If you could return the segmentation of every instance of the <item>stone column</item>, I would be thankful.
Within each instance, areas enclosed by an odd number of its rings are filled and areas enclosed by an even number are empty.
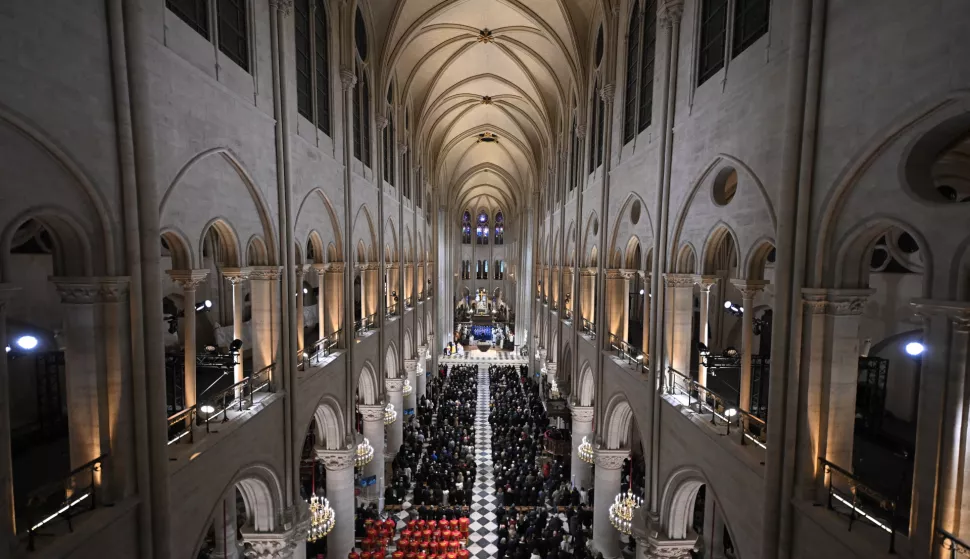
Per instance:
[[[326,264],[313,264],[313,268],[315,272],[317,283],[317,299],[318,327],[318,340],[322,340],[327,337],[326,324],[325,296],[326,284],[325,277]]]
[[[354,546],[355,517],[354,488],[354,450],[328,450],[316,448],[317,459],[323,463],[326,469],[326,495],[335,514],[335,524],[333,529],[327,537],[327,545],[329,554],[334,557],[346,557]]]
[[[817,468],[816,457],[821,456],[833,463],[848,470],[852,469],[856,399],[859,369],[860,343],[859,332],[860,320],[867,298],[874,290],[862,289],[831,290],[827,289],[803,289],[811,345],[802,350],[808,359],[808,399],[807,403],[809,430],[817,439],[815,447],[811,452],[812,465],[804,464],[808,468],[813,468],[822,477],[822,470]]]
[[[275,363],[280,342],[279,323],[280,309],[279,282],[281,271],[279,267],[273,266],[258,266],[252,268],[249,276],[251,284],[251,332],[253,367],[253,371],[257,372]],[[273,374],[274,385],[278,385],[277,380]]]
[[[235,559],[239,557],[237,546],[237,522],[236,489],[233,485],[217,505],[213,515],[214,549],[210,555],[211,559]]]
[[[666,306],[667,312],[667,327],[669,334],[670,352],[668,353],[670,366],[677,371],[686,376],[690,376],[690,363],[692,336],[693,304],[693,290],[695,279],[694,275],[680,274],[665,274],[664,277],[668,291],[667,295],[670,301]]]
[[[325,333],[329,335],[338,331],[342,332],[339,341],[340,347],[346,347],[347,340],[353,339],[352,327],[348,329],[343,323],[344,318],[345,300],[343,292],[343,286],[345,266],[344,262],[332,262],[327,265],[325,276],[325,286],[324,297],[326,303]]]
[[[403,389],[404,379],[400,378],[386,378],[385,385],[389,402],[397,413],[398,417],[394,422],[387,427],[387,451],[388,455],[396,455],[400,448],[403,442],[403,421],[404,408]]]
[[[573,292],[573,281],[574,267],[565,267],[563,273],[563,287],[564,291],[563,312],[564,317],[569,317],[573,315],[575,308],[575,295]]]
[[[613,559],[621,557],[621,545],[619,533],[613,526],[609,519],[609,509],[621,487],[621,470],[624,459],[629,456],[629,450],[615,450],[597,449],[595,453],[595,463],[593,527],[593,543],[596,550],[603,554],[605,559]]]
[[[382,508],[379,503],[383,487],[383,479],[385,446],[384,405],[358,405],[359,409],[363,417],[363,434],[374,448],[374,458],[364,467],[363,474],[364,478],[375,476],[376,480],[375,484],[368,487],[362,494],[365,500],[378,504]]]
[[[388,263],[386,266],[386,270],[388,278],[387,301],[387,306],[389,310],[394,304],[398,304],[397,313],[400,316],[402,308],[403,298],[399,292],[400,276],[400,263]],[[398,293],[398,299],[396,302],[392,293]]]
[[[225,268],[221,271],[225,277],[230,283],[232,287],[233,327],[233,338],[243,340],[244,336],[243,330],[244,322],[243,302],[244,304],[243,284],[248,278],[250,269],[246,268],[239,269]],[[244,372],[243,353],[245,346],[240,350],[234,370],[234,382],[237,383],[243,380]]]
[[[99,405],[105,398],[100,389],[103,382],[98,377],[103,373],[98,353],[103,350],[104,334],[97,321],[95,305],[98,299],[98,284],[91,278],[53,278],[61,298],[64,317],[66,401],[68,416],[70,466],[72,470],[102,455],[101,434]],[[194,351],[191,359],[194,365]],[[80,481],[79,486],[88,482]]]
[[[546,380],[551,384],[557,380],[558,362],[547,362],[546,365]]]
[[[592,426],[594,411],[592,406],[570,406],[572,417],[572,440],[571,461],[572,483],[573,487],[588,489],[592,487],[592,466],[579,458],[578,448],[585,436],[591,444],[593,441]]]
[[[197,270],[169,270],[168,275],[183,288],[183,311],[184,315],[182,319],[184,355],[184,380],[185,402],[186,408],[195,406],[197,399],[196,364],[196,289],[207,277],[209,270],[205,269]]]
[[[406,299],[412,297],[413,293],[415,267],[413,262],[407,262],[404,267],[404,292],[401,296],[402,310],[402,316],[404,313],[404,306]]]
[[[15,522],[11,438],[11,426],[10,413],[8,359],[6,355],[0,361],[0,550],[0,554],[5,556],[15,548],[17,542],[16,537],[17,528]],[[7,342],[6,320],[6,309],[7,301],[19,294],[20,288],[8,283],[0,284],[0,341]]]
[[[578,317],[578,324],[581,329],[583,319],[593,322],[595,319],[595,311],[596,268],[583,268],[581,271],[580,286],[580,310],[581,316]]]
[[[697,282],[700,288],[699,297],[699,333],[698,342],[709,347],[710,313],[709,307],[711,287],[716,284],[718,277],[714,275],[703,275],[697,277]],[[706,386],[707,382],[707,369],[701,358],[699,365],[698,376],[698,383],[702,386]]]
[[[697,535],[687,527],[685,533],[673,534],[665,533],[658,519],[645,511],[645,507],[642,507],[634,513],[632,537],[636,540],[636,559],[692,559],[691,551],[696,551]],[[707,548],[703,548],[702,555],[697,555],[705,559],[712,559]]]
[[[610,269],[606,271],[607,295],[608,306],[607,310],[609,333],[615,336],[620,341],[628,342],[629,300],[629,285],[635,271],[622,269]]]
[[[966,459],[970,438],[966,416],[970,413],[970,399],[967,388],[970,381],[970,303],[963,301],[951,301],[916,299],[911,304],[924,325],[922,341],[924,348],[921,363],[914,476],[915,488],[933,487],[935,473],[939,471],[935,510],[933,491],[917,491],[914,497],[912,518],[914,527],[911,533],[915,550],[929,550],[934,540],[934,516],[938,526],[964,540],[970,538],[970,465]]]
[[[649,356],[649,352],[650,346],[649,342],[651,333],[650,329],[651,297],[651,288],[652,282],[651,277],[651,273],[640,271],[644,293],[643,297],[642,320],[642,337],[640,341],[642,353],[646,356]],[[643,363],[646,364],[646,358]]]
[[[731,283],[742,293],[742,333],[741,366],[739,394],[739,405],[742,410],[750,411],[753,345],[754,335],[754,298],[759,292],[763,291],[767,283],[766,281],[752,280],[731,280]],[[857,361],[853,369],[858,370]],[[854,358],[859,358],[857,350]],[[858,333],[858,324],[855,332]]]
[[[410,359],[406,359],[404,362],[405,371],[409,379],[414,379],[415,384],[411,384],[414,388],[414,396],[415,402],[420,401],[421,397],[426,395],[427,389],[427,384],[425,372],[420,370],[418,366],[418,360]]]
[[[305,296],[304,289],[304,280],[306,272],[305,266],[301,265],[297,265],[295,269],[296,297],[296,333],[297,349],[302,352],[305,348],[304,342],[305,340],[305,330],[304,307]]]
[[[362,268],[362,276],[363,280],[362,289],[362,297],[365,306],[364,311],[364,318],[374,315],[374,326],[378,327],[382,324],[382,320],[375,316],[378,312],[380,292],[380,288],[379,265],[375,264],[369,264]]]

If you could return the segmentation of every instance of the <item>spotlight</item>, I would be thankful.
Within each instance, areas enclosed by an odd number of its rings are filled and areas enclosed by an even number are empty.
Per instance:
[[[640,353],[636,358],[637,361],[642,361],[644,358],[644,354]]]
[[[738,350],[732,346],[728,346],[723,352],[723,356],[726,357],[737,357],[739,354]]]
[[[916,341],[912,341],[905,345],[905,352],[911,356],[920,356],[924,352],[925,348],[924,344],[920,342]]]
[[[641,296],[645,294],[645,290],[641,288],[639,291],[639,293]]]
[[[199,408],[203,413],[208,414],[212,414],[215,410],[214,406],[208,405],[203,405]]]
[[[6,348],[5,348],[7,353],[9,353],[11,351],[11,347],[10,346],[6,346]]]
[[[729,300],[724,302],[724,308],[726,309],[730,309],[733,305],[731,301]]]
[[[697,346],[699,355],[704,356],[710,355],[710,351],[707,345],[698,341]]]
[[[195,309],[198,313],[199,312],[203,311],[212,307],[212,301],[207,299],[206,301],[200,302],[196,304]]]
[[[234,339],[229,346],[230,352],[235,353],[239,352],[242,348],[243,344],[242,340],[238,339]]]
[[[305,286],[303,289],[303,293],[306,294],[308,294],[308,290]]]
[[[724,411],[724,413],[725,417],[730,418],[734,417],[738,414],[738,410],[734,408],[730,408]]]
[[[24,335],[16,340],[16,345],[25,350],[31,350],[37,347],[38,341],[36,337],[29,335]]]

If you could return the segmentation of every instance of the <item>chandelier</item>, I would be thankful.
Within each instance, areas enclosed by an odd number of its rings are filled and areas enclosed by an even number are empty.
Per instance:
[[[327,536],[331,531],[335,524],[335,514],[329,503],[328,499],[324,497],[312,495],[309,502],[310,512],[310,525],[306,540],[311,543]]]
[[[593,464],[595,460],[594,452],[591,444],[588,440],[586,436],[583,436],[582,440],[578,447],[579,458],[584,462],[589,464]]]
[[[404,397],[410,396],[413,392],[413,388],[410,383],[409,380],[405,379],[404,382],[403,386],[402,393]]]
[[[397,412],[394,408],[393,404],[389,403],[385,406],[384,415],[384,424],[389,425],[395,422],[398,416]]]
[[[357,445],[355,459],[355,467],[361,468],[371,462],[374,457],[374,449],[367,438],[364,438],[362,443]]]
[[[643,501],[632,492],[629,490],[616,496],[614,502],[610,507],[609,512],[610,521],[615,528],[622,533],[628,535],[632,534],[632,523],[635,510],[640,507]]]
[[[561,394],[559,390],[558,385],[554,378],[551,383],[551,386],[549,395],[551,400],[557,400],[561,398]]]

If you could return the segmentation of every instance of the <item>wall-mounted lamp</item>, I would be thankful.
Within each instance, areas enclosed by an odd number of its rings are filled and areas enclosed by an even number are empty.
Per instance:
[[[915,357],[921,356],[925,349],[924,344],[918,341],[911,341],[905,345],[904,349],[908,355]]]
[[[207,299],[203,301],[196,304],[195,309],[198,313],[209,309],[212,307],[212,301]]]

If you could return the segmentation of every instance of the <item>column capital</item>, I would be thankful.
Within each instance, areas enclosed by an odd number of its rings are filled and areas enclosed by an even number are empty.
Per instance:
[[[592,422],[594,415],[594,410],[593,406],[581,406],[575,405],[569,407],[573,421],[586,422]]]
[[[688,531],[685,538],[680,540],[667,537],[660,526],[659,519],[653,518],[641,508],[634,513],[632,536],[636,539],[642,552],[638,556],[654,559],[691,559],[690,552],[695,550],[697,542],[697,534]]]
[[[297,265],[294,267],[294,271],[297,278],[301,278],[304,277],[308,270],[306,265]]]
[[[663,276],[667,287],[678,288],[683,288],[692,287],[696,282],[696,276],[692,274],[665,273]]]
[[[622,468],[624,460],[629,457],[631,451],[622,449],[595,449],[595,463],[596,467],[608,470],[617,470]]]
[[[605,104],[610,105],[613,103],[615,90],[615,86],[611,83],[607,83],[602,86],[600,91],[600,95],[601,99]]]
[[[752,299],[766,288],[769,282],[762,280],[755,280],[733,279],[729,282],[741,292],[743,298],[748,299]]]
[[[547,362],[546,365],[547,372],[554,374],[558,369],[558,363],[556,362]]]
[[[939,315],[946,316],[954,325],[959,331],[964,332],[970,331],[970,303],[961,301],[937,300],[917,298],[911,301],[910,305],[913,307],[914,313],[917,317],[924,320],[930,316]]]
[[[323,463],[327,471],[338,471],[350,469],[354,468],[355,450],[333,450],[321,448],[314,448],[316,459]]]
[[[581,268],[580,273],[583,276],[595,276],[597,272],[597,268],[595,267],[584,267],[586,268]]]
[[[379,421],[383,423],[385,406],[381,404],[368,405],[362,404],[357,406],[365,422],[370,422]]]
[[[412,359],[404,359],[404,366],[405,372],[409,374],[417,371],[418,365],[418,360]]]
[[[386,128],[390,121],[386,116],[382,115],[375,116],[375,122],[378,130],[382,130]]]
[[[326,271],[330,273],[343,273],[345,270],[345,266],[346,266],[344,262],[331,262],[326,264]]]
[[[578,124],[575,131],[576,137],[581,140],[585,138],[587,130],[587,126],[584,124]]]
[[[209,273],[209,269],[194,269],[190,270],[168,270],[166,273],[185,290],[193,290],[207,278]]]
[[[127,298],[130,278],[123,276],[116,277],[51,277],[50,279],[59,293],[62,302],[68,304],[91,304],[101,302],[120,302]],[[0,295],[1,300],[4,295]]]
[[[284,511],[280,520],[280,524],[274,532],[256,532],[245,529],[241,531],[243,542],[245,546],[244,556],[248,559],[288,559],[292,557],[296,548],[304,543],[310,523],[309,504],[300,500],[298,504]]]
[[[400,263],[396,262],[386,262],[384,267],[388,270],[396,270],[400,269]]]
[[[607,279],[622,279],[629,280],[633,278],[637,271],[632,269],[606,269],[606,275]]]
[[[340,68],[340,75],[342,87],[344,91],[349,91],[353,89],[357,83],[357,76],[355,71],[351,68],[347,67]]]
[[[662,25],[668,29],[680,23],[684,9],[684,0],[663,0],[659,16]]]
[[[718,282],[719,277],[715,275],[695,275],[695,281],[699,286],[702,291],[708,291]]]
[[[415,361],[419,362],[423,359],[425,359],[428,348],[428,345],[417,345],[417,355],[418,359]]]
[[[803,302],[810,314],[821,314],[841,316],[852,315],[861,315],[868,297],[876,291],[872,289],[833,289],[803,288],[802,293]]]
[[[388,392],[403,392],[404,378],[386,378],[385,381],[385,387]]]
[[[251,270],[250,268],[222,268],[222,273],[225,279],[229,281],[232,284],[238,284],[246,281],[249,277]]]
[[[277,9],[281,15],[287,16],[291,14],[293,9],[294,4],[294,0],[269,0],[270,7]]]
[[[255,266],[250,269],[249,279],[252,281],[267,280],[280,280],[282,268],[278,266]]]

